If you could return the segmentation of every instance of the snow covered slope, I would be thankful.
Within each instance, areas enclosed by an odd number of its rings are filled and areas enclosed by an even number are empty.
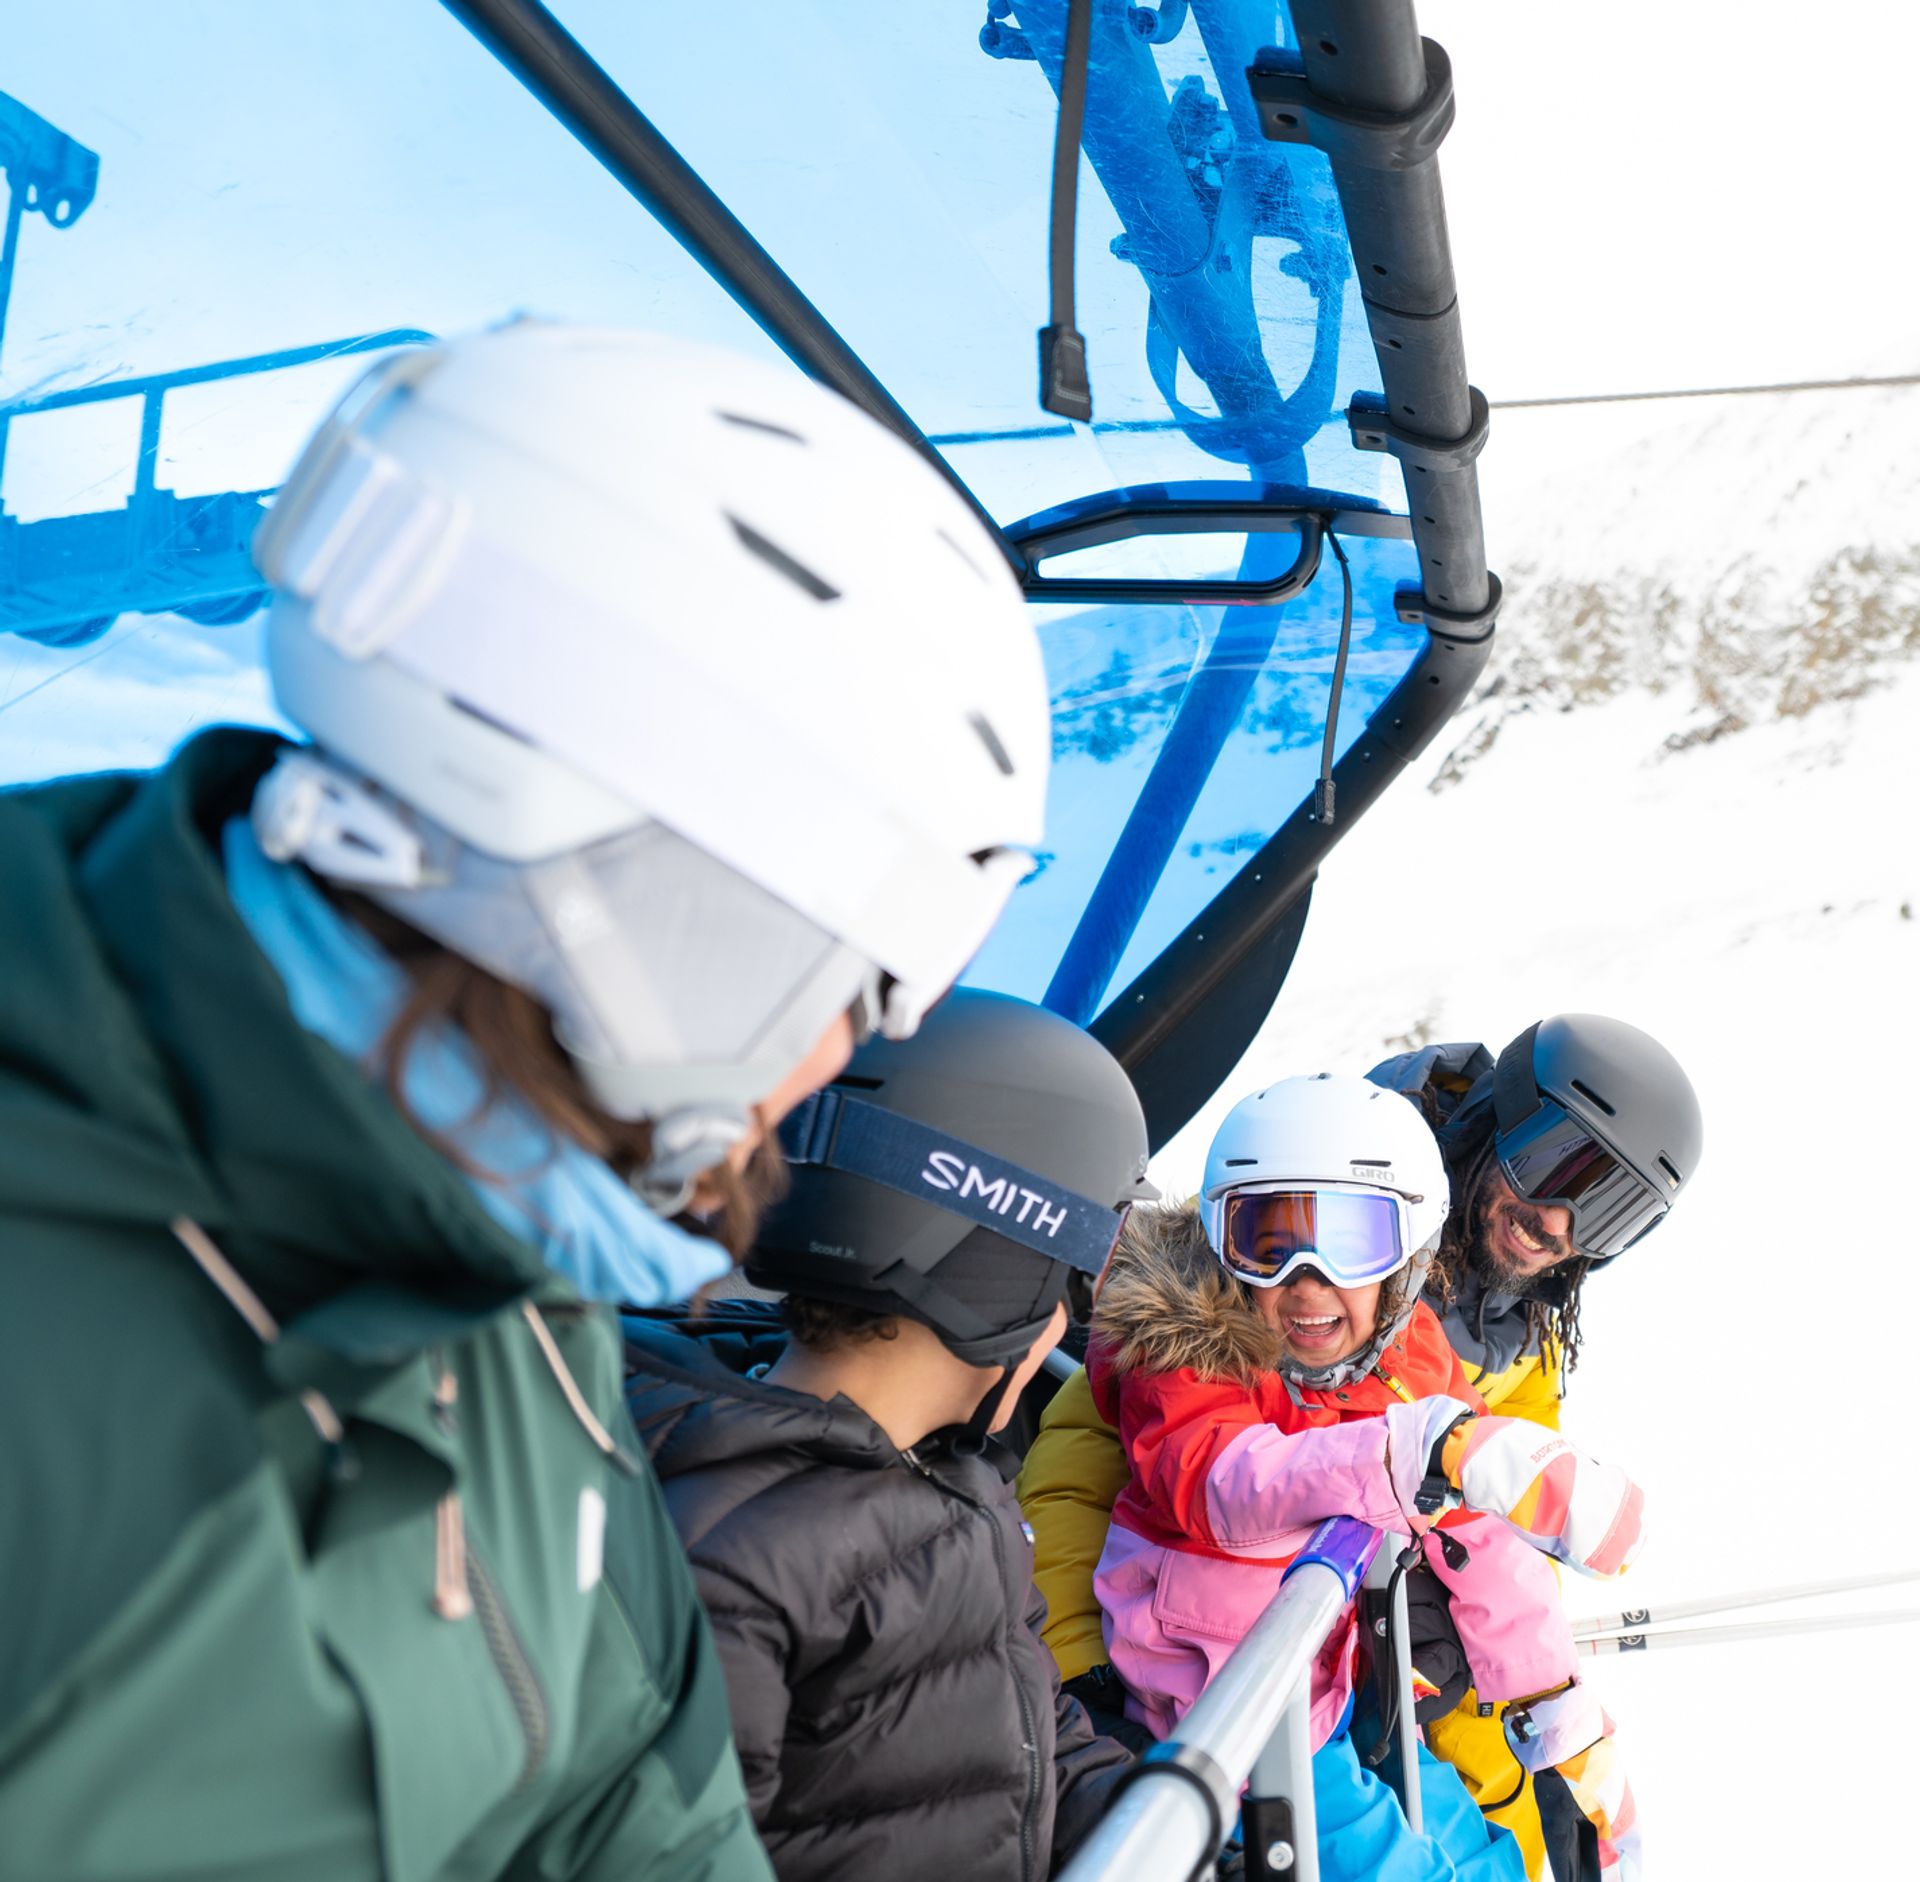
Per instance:
[[[1490,697],[1461,715],[1453,745],[1491,724],[1496,735],[1437,792],[1410,776],[1331,857],[1282,1001],[1223,1094],[1158,1160],[1163,1185],[1191,1188],[1213,1123],[1238,1094],[1290,1071],[1360,1068],[1422,1039],[1505,1038],[1551,1010],[1607,1011],[1643,1025],[1673,1047],[1700,1086],[1708,1123],[1704,1167],[1671,1221],[1589,1290],[1587,1353],[1571,1384],[1568,1430],[1645,1481],[1653,1540],[1623,1584],[1568,1582],[1573,1614],[1920,1562],[1912,1321],[1920,1270],[1920,688],[1910,573],[1821,609],[1788,581],[1855,551],[1910,568],[1920,534],[1912,398],[1871,418],[1880,394],[1850,393],[1707,417],[1545,414],[1562,433],[1534,455],[1513,423],[1488,457],[1490,535],[1518,582]],[[1632,1754],[1654,1875],[1697,1879],[1794,1872],[1871,1876],[1911,1874],[1912,1821],[1903,1724],[1920,1678],[1920,1626],[1776,1642],[1715,1645],[1592,1663]],[[1585,688],[1572,683],[1579,634],[1542,607],[1550,588],[1613,576],[1615,592],[1672,591],[1663,622],[1623,609],[1621,633]],[[1710,605],[1758,575],[1769,600],[1721,625],[1744,638],[1745,727],[1687,741],[1722,715],[1702,702],[1687,651],[1715,635]],[[1912,1587],[1861,1598],[1864,1608],[1920,1605]],[[1441,774],[1450,740],[1443,733],[1424,763]]]

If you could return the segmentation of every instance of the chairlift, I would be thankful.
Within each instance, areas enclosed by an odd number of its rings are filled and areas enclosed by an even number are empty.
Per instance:
[[[775,348],[913,442],[987,519],[1040,620],[1054,697],[1056,757],[1049,850],[970,974],[1088,1023],[1132,1071],[1160,1147],[1220,1086],[1273,1006],[1296,953],[1319,865],[1465,697],[1488,659],[1500,589],[1486,567],[1475,469],[1488,411],[1468,382],[1435,153],[1454,114],[1450,69],[1405,2],[1357,7],[1330,0],[991,0],[902,10],[869,3],[639,18],[608,0],[451,0],[403,19],[365,2],[336,10],[325,35],[258,24],[245,46],[210,21],[174,27],[146,126],[129,126],[134,79],[80,74],[83,35],[10,27],[19,90],[103,102],[64,130],[12,98],[0,100],[0,154],[11,188],[0,309],[13,302],[0,365],[0,447],[119,398],[138,402],[125,505],[22,508],[0,483],[0,627],[29,643],[27,674],[75,713],[116,668],[110,626],[158,615],[233,628],[236,698],[259,653],[244,624],[261,597],[244,549],[273,479],[184,494],[161,484],[163,420],[210,387],[239,412],[285,369],[381,351],[520,310],[702,328],[743,313]],[[246,179],[199,197],[167,132],[248,89],[278,34],[288,150],[353,106],[354,154],[316,140],[310,178],[282,152],[262,152],[296,233],[227,282],[225,305],[173,278],[154,171],[181,165],[177,215],[240,241],[268,225]],[[1034,332],[1057,313],[1063,271],[1092,401],[1085,420],[1034,408]],[[391,172],[393,193],[354,198],[346,243],[318,259],[298,239],[299,218],[334,214],[339,170]],[[368,313],[345,340],[306,340],[292,321],[358,271]],[[91,330],[38,332],[64,304],[42,288],[64,264],[93,287]],[[491,190],[499,248],[480,255],[458,233]],[[150,666],[189,641],[165,625],[140,639]],[[126,311],[150,295],[181,311],[142,330]],[[1065,105],[1079,161],[1053,162]],[[61,234],[21,241],[31,210]]]
[[[635,9],[610,0],[443,0],[443,10],[346,0],[321,23],[231,0],[188,21],[117,18],[111,47],[50,16],[8,25],[11,80],[36,106],[0,95],[0,161],[10,189],[0,279],[0,632],[13,636],[0,717],[0,780],[156,758],[209,709],[267,719],[248,540],[275,487],[261,440],[310,427],[340,388],[292,379],[523,310],[762,339],[922,451],[985,520],[1040,623],[1055,711],[1049,849],[969,974],[1088,1024],[1135,1077],[1158,1149],[1213,1096],[1272,1009],[1294,961],[1320,864],[1461,703],[1487,663],[1501,592],[1486,564],[1476,473],[1488,404],[1468,382],[1436,158],[1454,106],[1446,55],[1419,35],[1410,0],[985,0],[928,5]],[[1376,1554],[1361,1531],[1314,1551],[1184,1736],[1211,1759],[1199,1788],[1160,1762],[1074,1867],[1091,1877],[1147,1847],[1177,1863],[1217,1833],[1251,1773],[1250,1873],[1315,1872],[1302,1670]],[[134,438],[103,468],[80,434],[117,401],[138,412]],[[161,481],[173,433],[184,452],[226,435],[193,489]],[[253,140],[210,166],[195,128],[216,121]]]

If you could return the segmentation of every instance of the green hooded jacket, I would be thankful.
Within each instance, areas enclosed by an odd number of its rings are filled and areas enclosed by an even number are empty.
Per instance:
[[[714,1651],[658,1490],[625,1425],[615,1326],[501,1228],[359,1068],[302,1029],[227,897],[214,842],[274,756],[270,737],[221,730],[149,776],[98,776],[0,795],[0,1878],[225,1878],[468,1882],[468,1878],[761,1878],[770,1874],[747,1817]]]

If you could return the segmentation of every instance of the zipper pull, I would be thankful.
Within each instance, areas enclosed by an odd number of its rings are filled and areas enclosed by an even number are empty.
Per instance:
[[[433,1609],[440,1618],[451,1621],[465,1620],[475,1611],[468,1580],[467,1555],[463,1513],[458,1491],[450,1491],[435,1508],[436,1539]],[[435,1419],[448,1434],[455,1430],[458,1377],[443,1355],[436,1354],[439,1368],[434,1383],[432,1402]]]
[[[452,1434],[457,1424],[455,1409],[458,1398],[458,1379],[450,1364],[441,1355],[437,1354],[439,1370],[435,1379],[432,1398],[433,1413],[436,1421],[445,1432]]]
[[[473,1614],[474,1604],[468,1582],[466,1541],[460,1499],[457,1492],[451,1492],[442,1498],[436,1508],[436,1541],[433,1609],[441,1619],[460,1622]]]
[[[1405,1403],[1415,1403],[1415,1396],[1387,1367],[1383,1357],[1375,1365],[1375,1375],[1394,1393]]]

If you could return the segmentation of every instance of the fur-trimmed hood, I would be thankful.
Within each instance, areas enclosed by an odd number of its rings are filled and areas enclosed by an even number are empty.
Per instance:
[[[1091,1336],[1117,1374],[1191,1369],[1206,1380],[1251,1383],[1257,1375],[1278,1369],[1281,1358],[1280,1340],[1247,1299],[1245,1290],[1221,1265],[1205,1237],[1196,1198],[1183,1203],[1135,1207],[1129,1215],[1092,1315]]]

